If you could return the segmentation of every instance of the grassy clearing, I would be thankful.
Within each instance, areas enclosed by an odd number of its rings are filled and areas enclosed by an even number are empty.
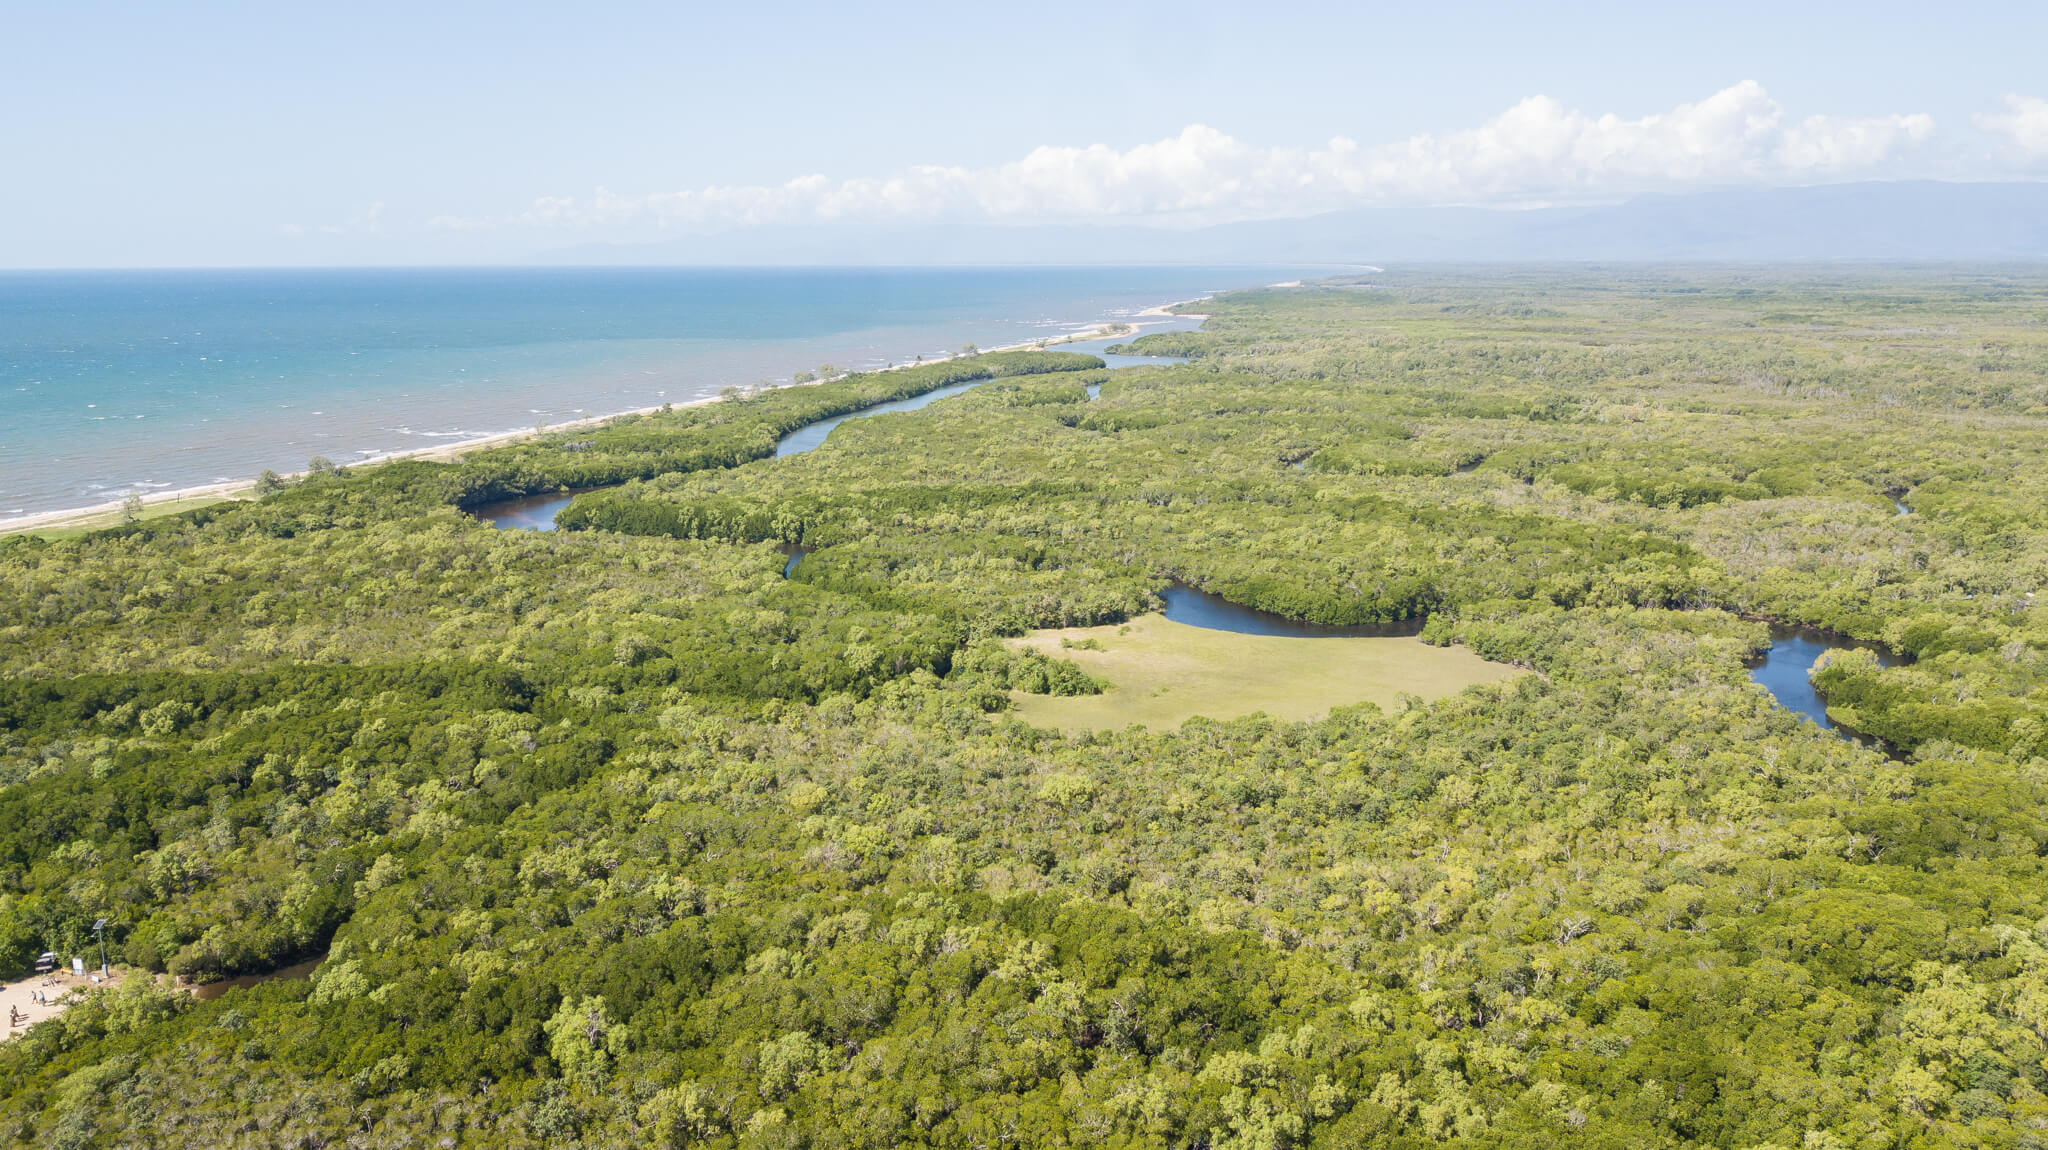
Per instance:
[[[1012,642],[1072,660],[1089,673],[1115,684],[1101,695],[1070,697],[1015,695],[1017,715],[1033,725],[1063,729],[1118,729],[1137,723],[1157,731],[1174,728],[1193,715],[1227,719],[1260,712],[1288,721],[1319,718],[1335,707],[1368,700],[1387,708],[1403,693],[1431,700],[1452,694],[1472,684],[1499,681],[1525,672],[1484,660],[1466,647],[1436,648],[1413,638],[1304,639],[1244,635],[1193,627],[1148,614],[1128,624],[1040,631]],[[1079,646],[1092,638],[1102,650]],[[1062,638],[1076,646],[1062,649]]]
[[[33,534],[52,540],[79,537],[94,531],[119,525],[124,521],[125,513],[118,508],[99,508],[79,512],[74,516],[32,524],[0,525],[0,536],[15,534]],[[251,492],[244,490],[231,493],[212,493],[198,496],[145,503],[136,521],[150,520],[221,503],[249,497]]]

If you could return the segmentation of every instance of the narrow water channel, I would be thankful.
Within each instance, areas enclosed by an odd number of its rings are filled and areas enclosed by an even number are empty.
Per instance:
[[[1882,666],[1902,666],[1907,660],[1879,644],[1858,641],[1814,628],[1775,624],[1770,627],[1771,648],[1749,663],[1750,676],[1782,706],[1851,741],[1875,746],[1873,738],[1834,723],[1827,715],[1825,700],[1808,677],[1815,662],[1824,652],[1854,649],[1870,651]],[[1181,583],[1174,583],[1163,592],[1166,619],[1193,626],[1245,634],[1305,638],[1398,637],[1418,635],[1424,626],[1424,620],[1345,626],[1321,625],[1247,607]]]
[[[773,458],[783,458],[815,450],[826,442],[833,430],[846,421],[881,414],[915,411],[941,399],[958,395],[993,380],[975,380],[940,388],[906,399],[888,402],[813,423],[790,433],[777,442]],[[555,530],[555,518],[579,492],[561,492],[527,496],[480,505],[472,509],[470,514],[500,530]],[[1127,336],[1055,346],[1053,350],[1095,354],[1110,368],[1187,362],[1184,357],[1120,355],[1105,354],[1101,348],[1132,337]],[[1101,384],[1087,385],[1089,400],[1097,398]]]
[[[990,380],[976,380],[940,388],[908,399],[888,402],[813,423],[790,433],[777,442],[773,458],[779,459],[815,450],[822,445],[834,429],[848,420],[885,413],[915,411],[938,400],[962,393]],[[555,518],[579,492],[541,494],[485,504],[472,509],[471,514],[501,530],[555,530]]]
[[[230,990],[254,986],[268,981],[306,979],[324,961],[324,957],[302,961],[267,973],[242,975],[196,986],[192,990],[193,997],[200,1001],[210,1001],[218,998]]]
[[[800,544],[784,543],[777,545],[777,550],[788,558],[781,574],[785,580],[791,578],[796,568],[814,548]]]
[[[1836,724],[1827,716],[1826,701],[1808,677],[1815,662],[1826,651],[1856,649],[1871,651],[1881,666],[1900,666],[1907,660],[1878,644],[1853,640],[1814,628],[1775,624],[1770,627],[1771,648],[1749,663],[1750,676],[1782,706],[1847,739],[1867,744],[1875,743],[1870,737]],[[1245,634],[1303,638],[1402,637],[1420,634],[1424,620],[1341,626],[1318,624],[1246,607],[1184,584],[1174,583],[1163,592],[1166,619],[1193,626]],[[477,513],[502,529],[551,530],[554,515],[574,497],[566,493],[513,500],[479,509]],[[787,543],[778,548],[789,557],[782,574],[788,579],[811,548]],[[900,405],[883,405],[890,410],[912,410],[947,393],[957,394],[972,384],[931,393]],[[832,427],[851,415],[812,426],[824,429],[812,443],[789,453],[816,448]],[[873,414],[881,408],[855,414]]]
[[[846,414],[818,421],[792,432],[777,443],[774,458],[783,458],[812,451],[823,445],[833,430],[849,420],[890,413],[915,411],[941,399],[961,394],[991,380],[975,380],[939,388],[907,399],[887,402]]]
[[[1857,641],[1813,628],[1774,624],[1770,628],[1772,644],[1768,651],[1749,663],[1751,679],[1763,687],[1786,709],[1809,718],[1820,726],[1852,741],[1871,743],[1871,738],[1833,723],[1827,716],[1825,700],[1808,677],[1815,661],[1826,651],[1857,649],[1873,652],[1881,666],[1901,666],[1906,660],[1878,644]]]
[[[1188,362],[1187,357],[1171,356],[1152,356],[1108,353],[1105,348],[1127,342],[1141,335],[1199,329],[1199,320],[1189,324],[1175,324],[1159,328],[1149,327],[1139,332],[1110,338],[1060,345],[1057,350],[1092,354],[1103,360],[1107,368],[1116,369],[1129,367],[1179,364]],[[1100,382],[1084,385],[1089,402],[1098,399],[1103,386]]]
[[[774,458],[780,458],[809,452],[823,445],[834,429],[846,421],[876,415],[917,410],[939,400],[964,393],[992,380],[976,380],[945,387],[903,400],[893,401],[817,422],[793,432],[778,442]],[[1106,353],[1103,348],[1134,337],[1128,336],[1055,345],[1047,350],[1094,355],[1103,360],[1107,368],[1187,362],[1184,357],[1144,356]],[[1098,397],[1101,384],[1085,385],[1090,399]]]
[[[1254,635],[1299,638],[1411,637],[1420,634],[1426,620],[1421,619],[1353,625],[1324,625],[1247,607],[1181,583],[1173,583],[1162,594],[1166,604],[1164,616],[1171,621],[1207,629]]]
[[[555,529],[555,518],[573,499],[578,492],[556,492],[522,497],[481,505],[471,510],[473,515],[500,530],[519,530],[550,531]]]
[[[884,413],[913,411],[945,398],[963,393],[989,380],[976,380],[941,388],[907,399],[889,402],[814,423],[790,433],[777,442],[774,459],[810,452],[823,445],[834,429],[848,420]],[[1136,321],[1136,330],[1120,336],[1052,345],[1051,350],[1097,355],[1109,369],[1138,366],[1186,363],[1186,357],[1109,354],[1105,348],[1146,334],[1199,330],[1203,319],[1198,316],[1174,316]],[[555,530],[555,517],[579,492],[558,492],[523,497],[481,505],[470,510],[472,515],[500,530]],[[1101,384],[1085,385],[1090,402],[1100,396]],[[794,570],[794,558],[784,575]]]

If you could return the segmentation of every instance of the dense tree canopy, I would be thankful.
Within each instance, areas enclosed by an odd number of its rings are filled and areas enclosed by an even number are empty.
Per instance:
[[[1207,300],[1203,331],[1135,341],[1191,361],[1105,372],[1093,358],[1019,352],[786,389],[431,462],[329,472],[238,503],[64,540],[0,539],[0,976],[47,949],[82,952],[100,916],[120,962],[200,983],[322,958],[311,979],[270,981],[205,1001],[137,977],[0,1047],[0,1136],[21,1145],[1400,1146],[2022,1147],[2048,1145],[2048,630],[2033,605],[2048,580],[2048,280],[1990,273],[1691,272],[1496,272],[1374,277]],[[1277,612],[1332,623],[1429,617],[1425,637],[1538,671],[1426,705],[1063,735],[1015,720],[1011,691],[1099,691],[1073,664],[1000,644],[1027,629],[1128,619],[1175,579]],[[1814,675],[1836,716],[1885,745],[1846,742],[1778,708],[1745,674],[1773,618],[1887,643],[1905,665],[1839,652]],[[815,453],[772,459],[775,439],[804,423],[973,378],[989,382],[920,411],[847,422]],[[464,512],[490,497],[583,488],[553,533],[497,532]],[[811,549],[785,579],[781,544]]]

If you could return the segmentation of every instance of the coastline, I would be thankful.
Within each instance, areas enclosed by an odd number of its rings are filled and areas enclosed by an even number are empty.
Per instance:
[[[622,418],[719,402],[724,397],[715,395],[683,402],[628,409],[551,424],[539,430],[530,428],[487,434],[454,442],[372,456],[346,464],[350,470],[404,460],[454,461],[469,452],[518,442],[557,431],[600,425]],[[118,525],[126,503],[125,498],[81,507],[42,512],[0,520],[0,537],[44,531],[83,531]],[[253,493],[254,477],[143,494],[140,503],[150,518],[225,501],[237,501]],[[1133,327],[1131,320],[1106,320],[1053,339],[1028,340],[977,351],[994,352],[1041,349],[1114,337],[1116,326]],[[1198,300],[1182,300],[1155,305],[1134,313],[1132,320],[1169,318],[1208,318],[1174,313],[1171,309]],[[891,365],[876,371],[895,371],[921,363],[947,362],[961,356],[955,355]],[[279,473],[285,479],[302,478],[306,471]],[[819,380],[806,384],[788,384],[784,387],[812,386],[833,380]]]

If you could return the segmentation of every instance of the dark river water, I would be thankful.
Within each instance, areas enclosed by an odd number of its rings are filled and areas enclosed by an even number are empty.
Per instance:
[[[1901,666],[1906,660],[1878,644],[1856,641],[1812,628],[1772,624],[1770,650],[1749,664],[1750,676],[1782,706],[1847,739],[1867,743],[1873,740],[1828,719],[1825,700],[1809,679],[1809,673],[1818,656],[1830,650],[1862,649],[1873,652],[1882,666]],[[1404,637],[1419,634],[1423,620],[1341,626],[1318,624],[1246,607],[1177,582],[1163,592],[1166,619],[1189,625],[1244,634],[1303,638]],[[555,516],[574,495],[559,493],[511,500],[478,508],[476,514],[500,529],[553,530]],[[845,419],[888,410],[911,410],[974,385],[967,384],[812,425],[783,440],[784,445],[815,432],[815,436],[787,451],[778,448],[778,456],[816,449],[833,427]],[[787,579],[810,549],[797,545],[784,545],[781,549],[789,558],[783,573]]]
[[[880,404],[844,415],[818,421],[791,433],[777,443],[774,458],[781,458],[809,452],[822,446],[833,430],[846,421],[881,414],[915,411],[941,399],[961,394],[988,380],[977,380],[936,389],[911,398]]]
[[[1770,631],[1773,646],[1750,664],[1751,679],[1766,689],[1780,705],[1845,738],[1868,744],[1875,740],[1834,723],[1827,717],[1825,701],[1808,676],[1813,664],[1826,651],[1856,649],[1872,651],[1881,666],[1901,666],[1906,660],[1878,644],[1862,642],[1812,628],[1773,624]],[[1244,634],[1315,638],[1412,636],[1421,632],[1423,620],[1349,626],[1321,625],[1249,608],[1177,582],[1164,592],[1166,618],[1189,625]]]
[[[963,393],[992,380],[977,380],[941,388],[912,398],[889,402],[811,424],[788,435],[777,444],[775,459],[812,451],[823,445],[833,430],[846,421],[874,415],[917,410],[939,400]],[[1103,349],[1130,336],[1058,345],[1051,350],[1094,355],[1102,359],[1109,368],[1186,362],[1181,357],[1156,357],[1107,354]],[[1086,387],[1091,400],[1099,394],[1100,384]]]
[[[777,443],[773,458],[782,458],[812,451],[823,445],[834,429],[848,420],[875,415],[918,410],[934,402],[963,393],[990,380],[977,380],[944,387],[911,398],[893,401],[812,423],[787,435]],[[558,492],[523,497],[481,505],[471,510],[471,514],[501,530],[554,530],[556,517],[577,492]],[[1104,354],[1103,348],[1127,337],[1081,342],[1057,346],[1056,350],[1098,355],[1110,368],[1187,362],[1182,358]],[[1100,384],[1087,386],[1089,399],[1097,398]]]
[[[211,1001],[233,989],[247,987],[274,980],[307,979],[324,959],[315,958],[261,974],[242,975],[198,986],[193,989],[193,996],[200,1001]]]
[[[1197,627],[1253,635],[1306,638],[1407,637],[1419,634],[1424,624],[1420,619],[1386,623],[1350,625],[1323,625],[1246,607],[1183,584],[1175,583],[1162,592],[1166,605],[1164,615],[1169,620]]]
[[[1814,662],[1826,651],[1854,649],[1870,650],[1882,666],[1901,666],[1906,660],[1878,644],[1853,640],[1813,628],[1772,624],[1770,650],[1749,664],[1750,676],[1782,706],[1849,740],[1870,743],[1869,737],[1834,723],[1826,713],[1826,701],[1808,678]],[[1244,634],[1304,638],[1402,637],[1420,634],[1424,620],[1341,626],[1317,624],[1239,605],[1177,582],[1163,592],[1166,619],[1189,625]],[[502,529],[552,530],[554,517],[574,496],[562,492],[506,501],[477,509],[476,514]],[[815,437],[777,456],[815,449],[843,419],[890,410],[911,410],[974,385],[966,384],[812,425],[783,440],[785,445],[815,431]],[[782,573],[789,578],[810,548],[785,544],[781,549],[789,558]]]
[[[777,546],[777,550],[788,558],[782,572],[784,579],[790,578],[805,556],[811,552],[814,548],[801,544],[784,543]]]
[[[1809,718],[1824,728],[1856,741],[1867,741],[1867,737],[1836,725],[1827,717],[1825,701],[1807,676],[1815,661],[1822,653],[1832,650],[1861,649],[1871,651],[1883,666],[1900,666],[1906,661],[1878,644],[1860,642],[1811,628],[1774,624],[1770,628],[1772,646],[1763,656],[1750,662],[1751,679],[1761,685],[1786,709]]]
[[[778,441],[773,458],[782,458],[812,451],[822,445],[834,429],[847,420],[885,413],[913,411],[944,398],[960,394],[986,381],[978,380],[941,388],[908,399],[881,404],[845,415],[819,421],[791,433]],[[471,510],[473,515],[501,530],[554,530],[556,517],[578,493],[558,492],[524,497],[485,504]]]
[[[471,513],[500,530],[525,530],[546,531],[555,530],[555,518],[571,501],[577,492],[557,492],[523,497],[481,505]]]

